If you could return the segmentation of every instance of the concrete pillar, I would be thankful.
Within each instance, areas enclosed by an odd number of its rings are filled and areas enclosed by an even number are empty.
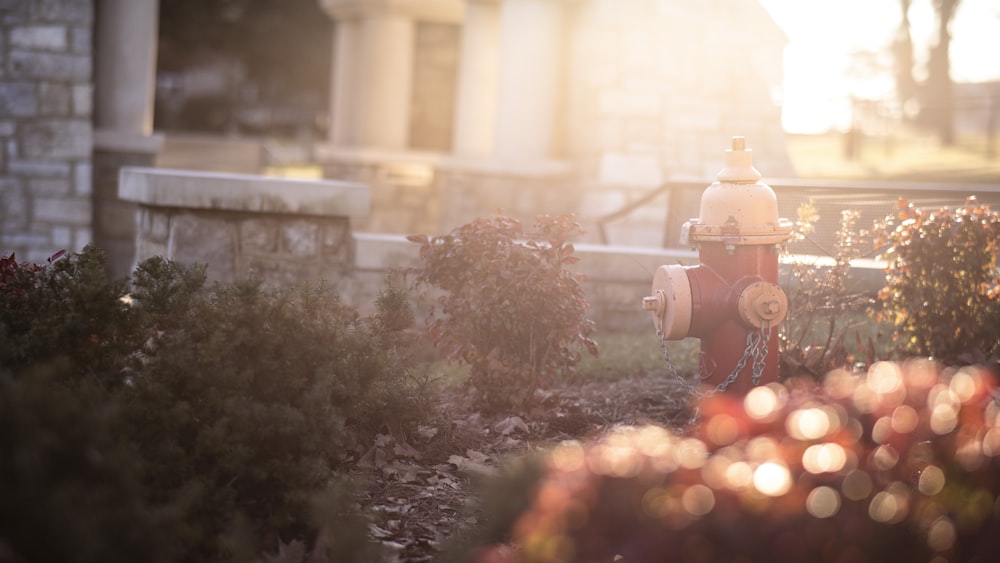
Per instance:
[[[496,131],[496,117],[498,92],[500,7],[498,0],[467,0],[461,35],[461,56],[459,66],[458,90],[455,115],[455,128],[453,142],[454,152],[461,156],[489,156],[493,154]]]
[[[496,118],[496,138],[495,155],[502,160],[522,161],[551,158],[555,142],[560,80],[563,58],[563,0],[503,0],[501,12],[498,104]]]
[[[93,241],[106,253],[108,273],[116,277],[130,273],[135,253],[135,205],[118,199],[118,171],[123,166],[149,166],[153,164],[162,145],[162,136],[153,135],[153,117],[158,30],[159,0],[96,0],[95,51],[94,138],[92,179]]]
[[[355,83],[354,103],[355,115],[354,131],[359,146],[387,149],[406,149],[408,144],[415,36],[415,23],[407,17],[391,14],[378,14],[362,19],[358,37]]]
[[[95,124],[97,129],[115,130],[138,135],[150,135],[152,131],[158,28],[159,0],[96,0],[97,19],[96,66]]]
[[[405,12],[398,12],[380,4],[355,0],[351,2],[329,2],[325,5],[335,21],[335,37],[331,95],[331,141],[336,147],[351,148],[406,149],[408,144],[416,24],[412,15]]]
[[[374,12],[335,21],[335,45],[331,108],[331,140],[335,146],[357,148],[406,149],[408,142],[413,66],[415,23],[405,16]]]
[[[400,150],[408,149],[417,27],[420,22],[441,22],[456,23],[462,20],[462,0],[319,0],[320,4],[334,21],[334,49],[330,107],[331,118],[329,139],[334,148]]]

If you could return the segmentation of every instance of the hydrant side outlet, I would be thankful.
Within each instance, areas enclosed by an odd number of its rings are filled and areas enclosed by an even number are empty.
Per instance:
[[[661,337],[666,340],[678,340],[687,337],[690,329],[692,313],[692,292],[686,269],[679,265],[665,265],[658,268],[654,274],[652,289],[652,296],[644,299],[643,304],[644,308],[651,311],[654,317],[654,323]]]

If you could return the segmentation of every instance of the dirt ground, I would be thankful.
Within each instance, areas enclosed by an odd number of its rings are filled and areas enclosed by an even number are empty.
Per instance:
[[[564,386],[540,392],[537,406],[522,414],[485,415],[473,409],[458,392],[443,394],[434,419],[406,441],[382,434],[357,462],[356,473],[365,485],[360,504],[376,517],[369,527],[369,538],[384,547],[385,561],[393,563],[432,561],[439,552],[443,540],[462,528],[476,525],[479,520],[475,510],[476,484],[480,477],[494,475],[505,461],[551,447],[565,440],[583,440],[595,438],[620,425],[656,424],[679,430],[690,426],[692,417],[687,394],[680,382],[667,376],[645,376],[617,381],[589,383],[581,386]]]

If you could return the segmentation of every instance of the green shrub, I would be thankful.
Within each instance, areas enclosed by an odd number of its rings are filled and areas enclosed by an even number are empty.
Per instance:
[[[0,266],[0,544],[32,560],[74,561],[245,560],[287,544],[304,545],[338,556],[366,544],[363,525],[338,534],[324,533],[344,518],[346,502],[337,473],[345,473],[345,460],[380,431],[406,432],[426,412],[426,386],[410,375],[403,333],[412,321],[405,294],[391,285],[381,293],[376,315],[363,319],[323,286],[269,291],[254,281],[207,286],[203,268],[188,268],[157,257],[140,265],[130,283],[107,281],[100,253],[90,248],[42,267],[16,263],[10,256]],[[58,542],[34,546],[49,534],[62,534]]]
[[[72,377],[112,377],[101,384],[112,386],[120,383],[121,378],[114,375],[121,367],[120,362],[137,343],[126,304],[121,300],[126,291],[125,281],[109,281],[104,271],[104,254],[95,247],[89,245],[83,252],[59,258],[62,253],[56,255],[44,266],[16,262],[13,254],[0,260],[0,365],[12,370],[41,361],[68,360],[77,367]]]
[[[373,319],[363,319],[322,286],[269,292],[253,280],[196,292],[200,271],[183,271],[156,259],[142,266],[136,277],[144,284],[133,295],[136,312],[153,316],[168,308],[162,300],[184,304],[172,313],[173,327],[157,331],[137,362],[128,393],[128,425],[144,461],[143,475],[160,493],[191,499],[193,511],[200,516],[188,530],[192,549],[209,559],[218,556],[237,517],[259,527],[257,536],[269,529],[286,541],[307,536],[311,525],[307,517],[311,497],[323,489],[350,449],[359,447],[382,428],[407,428],[417,421],[422,409],[421,392],[389,340],[405,326],[385,320],[391,314],[395,320],[400,312],[381,310]]]
[[[881,243],[889,245],[884,257],[888,262],[885,286],[879,295],[884,304],[882,316],[896,326],[895,343],[899,351],[907,355],[932,356],[950,364],[993,363],[1000,361],[1000,273],[997,266],[1000,249],[1000,214],[972,198],[956,209],[922,210],[900,200],[895,213],[883,221]]]
[[[147,502],[145,492],[136,472],[133,457],[116,439],[117,410],[101,390],[66,386],[69,364],[61,362],[25,370],[17,377],[0,369],[0,561],[57,561],[71,563],[177,562],[182,554],[168,536],[178,521],[168,512]]]
[[[409,240],[421,244],[422,267],[418,271],[417,282],[443,290],[436,309],[432,310],[428,327],[433,341],[448,352],[449,358],[467,363],[471,369],[470,381],[476,393],[477,402],[484,408],[505,408],[525,404],[538,386],[558,375],[572,370],[580,357],[579,344],[596,356],[598,347],[590,337],[594,330],[593,322],[584,318],[589,306],[581,285],[581,278],[565,268],[577,261],[570,238],[582,232],[571,216],[538,218],[532,231],[525,231],[517,220],[499,215],[492,218],[480,218],[445,235],[432,238],[422,235],[411,236]]]

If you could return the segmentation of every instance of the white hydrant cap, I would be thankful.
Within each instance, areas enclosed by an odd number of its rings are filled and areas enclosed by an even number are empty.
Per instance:
[[[725,151],[725,167],[716,175],[719,182],[740,184],[745,183],[753,184],[762,179],[762,174],[752,165],[752,154],[751,150],[746,149],[745,138],[741,136],[733,136],[731,148]]]
[[[725,167],[717,174],[717,181],[707,188],[701,198],[699,218],[688,222],[689,242],[723,242],[734,245],[749,244],[779,244],[790,238],[792,226],[788,220],[779,218],[779,214],[776,195],[771,187],[760,181],[763,175],[752,165],[752,152],[746,148],[744,137],[732,137],[732,148],[725,152]]]

